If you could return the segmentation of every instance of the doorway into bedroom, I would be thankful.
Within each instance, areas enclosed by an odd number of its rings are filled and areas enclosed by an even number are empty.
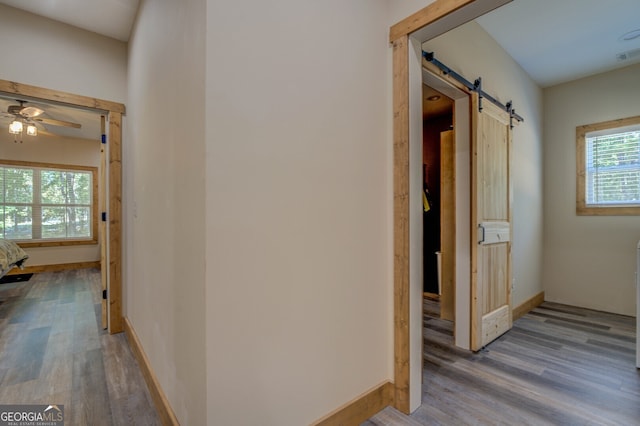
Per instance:
[[[111,333],[121,332],[124,328],[122,313],[121,219],[122,213],[122,174],[121,123],[125,108],[123,104],[4,80],[0,80],[0,93],[11,105],[7,107],[10,119],[49,124],[64,129],[71,126],[71,131],[86,130],[90,121],[96,125],[98,134],[90,140],[101,148],[92,151],[99,155],[100,177],[93,172],[93,182],[101,181],[91,192],[91,206],[100,205],[101,214],[91,209],[93,228],[91,241],[76,238],[47,246],[66,253],[74,249],[91,251],[93,256],[98,250],[102,272],[102,324]],[[55,271],[94,266],[94,262],[62,260],[40,260],[30,272]],[[43,154],[47,144],[38,144],[35,135],[19,133],[8,145],[16,149],[18,154],[24,155],[28,144],[37,145],[37,152]],[[80,160],[76,158],[78,150],[66,148],[57,153],[65,157],[55,161],[64,165],[65,170]],[[14,162],[16,167],[41,167],[43,162],[52,162],[52,153],[35,165],[33,158],[17,158]],[[40,238],[30,246],[41,255],[44,248]],[[46,133],[54,133],[53,129],[40,128],[37,135],[44,137]],[[84,120],[83,114],[91,113],[91,119]],[[61,134],[60,139],[67,145],[66,139]],[[37,115],[33,115],[33,110],[42,110]],[[33,108],[25,112],[27,106],[32,104]],[[46,117],[44,113],[50,114],[56,118]],[[90,143],[79,139],[80,144]],[[98,233],[101,237],[98,245]],[[40,114],[48,120],[41,119]],[[98,221],[101,225],[98,231]]]

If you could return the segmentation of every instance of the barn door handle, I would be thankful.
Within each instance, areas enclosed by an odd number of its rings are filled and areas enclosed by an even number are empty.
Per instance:
[[[479,223],[478,228],[478,244],[482,244],[485,240],[485,229],[483,225]]]

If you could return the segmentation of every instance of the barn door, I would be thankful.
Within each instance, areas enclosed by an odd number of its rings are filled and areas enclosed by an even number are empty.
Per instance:
[[[471,291],[471,349],[477,351],[510,329],[512,325],[511,294],[511,213],[512,195],[510,173],[510,161],[511,135],[509,114],[487,101],[482,103],[482,112],[478,110],[478,95],[474,91],[472,95],[472,190],[472,228],[471,268],[472,272]]]

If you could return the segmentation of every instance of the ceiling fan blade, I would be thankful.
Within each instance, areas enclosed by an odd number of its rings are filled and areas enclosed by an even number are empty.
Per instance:
[[[81,128],[81,124],[66,121],[44,118],[39,117],[35,117],[31,120],[47,124],[57,126],[71,127],[76,128]]]

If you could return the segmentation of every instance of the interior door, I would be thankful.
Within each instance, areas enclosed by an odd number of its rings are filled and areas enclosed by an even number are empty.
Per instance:
[[[471,171],[472,221],[472,240],[477,234],[477,239],[471,242],[471,349],[477,351],[510,329],[512,325],[511,292],[511,264],[512,194],[510,174],[511,134],[509,114],[491,103],[484,100],[480,113],[478,95],[474,91],[472,95],[472,167]]]

